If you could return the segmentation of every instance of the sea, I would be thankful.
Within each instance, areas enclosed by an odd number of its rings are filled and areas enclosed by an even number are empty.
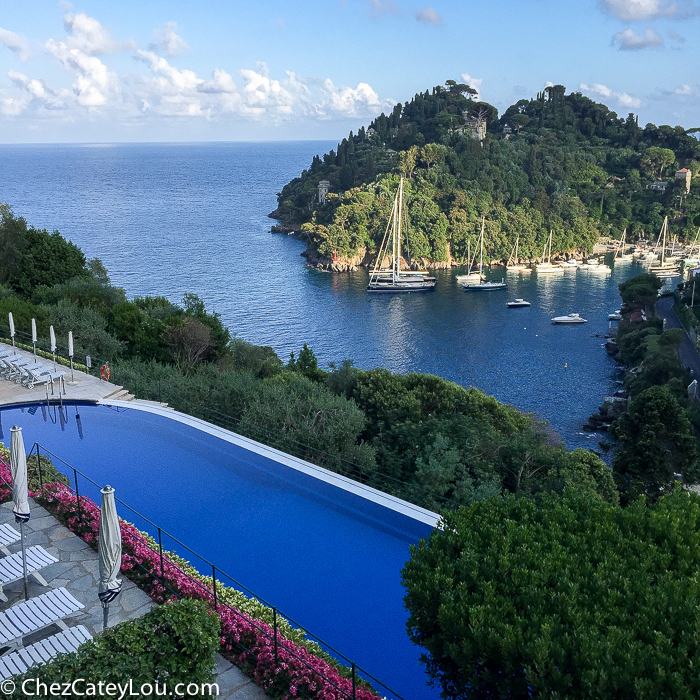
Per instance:
[[[308,267],[302,256],[306,243],[293,236],[270,233],[277,192],[311,163],[312,157],[337,145],[330,141],[293,142],[0,145],[0,202],[6,202],[33,227],[58,231],[82,248],[88,258],[101,258],[114,284],[124,288],[129,296],[162,295],[177,303],[190,291],[202,297],[208,310],[217,312],[234,335],[252,343],[272,347],[285,362],[306,343],[313,349],[322,368],[349,358],[360,368],[385,367],[396,373],[433,373],[466,387],[473,386],[548,423],[568,447],[598,448],[605,436],[584,432],[580,426],[618,386],[620,372],[603,348],[609,313],[620,306],[618,284],[643,270],[635,263],[615,264],[611,276],[574,270],[558,275],[518,275],[495,267],[488,276],[509,282],[506,291],[467,292],[454,281],[461,270],[438,271],[435,292],[400,295],[367,294],[367,270],[336,275]],[[573,327],[552,325],[551,317],[578,311],[589,323]],[[530,308],[508,309],[505,303],[518,296],[531,302]]]

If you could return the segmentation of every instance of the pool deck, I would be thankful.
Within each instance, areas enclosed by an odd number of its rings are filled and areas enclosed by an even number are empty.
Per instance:
[[[134,396],[120,386],[77,370],[73,371],[73,383],[71,379],[71,372],[70,367],[56,363],[57,370],[65,372],[65,393],[60,395],[57,381],[53,388],[53,394],[51,386],[41,385],[30,389],[14,381],[0,378],[0,406],[42,402],[48,399],[57,401],[61,400],[70,401],[97,402],[110,398],[126,401],[134,400]],[[22,356],[31,357],[32,352],[20,349],[16,352]],[[51,365],[52,360],[39,357],[36,360]],[[0,343],[0,350],[12,349],[11,345]]]
[[[102,631],[103,610],[97,596],[98,584],[98,567],[97,552],[57,521],[50,513],[30,499],[32,517],[26,526],[26,545],[40,545],[60,561],[41,570],[41,574],[51,588],[64,587],[86,607],[81,612],[65,620],[68,626],[85,625],[94,636]],[[218,698],[229,700],[265,700],[268,696],[237,668],[217,654],[216,673],[220,691]],[[154,605],[149,596],[126,578],[122,578],[123,584],[122,594],[110,605],[109,627],[113,626],[121,621],[140,617]],[[4,590],[9,602],[0,603],[0,612],[24,599],[22,580],[4,586]],[[25,638],[25,644],[30,644],[58,632],[59,628],[54,625]],[[11,523],[15,528],[12,510],[13,502],[0,505],[0,524]],[[34,597],[47,591],[29,575],[29,596]],[[10,552],[21,551],[19,543],[10,546]]]

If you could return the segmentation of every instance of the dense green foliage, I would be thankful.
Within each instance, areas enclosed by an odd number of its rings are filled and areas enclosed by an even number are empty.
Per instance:
[[[423,659],[430,676],[442,691],[444,699],[506,698],[655,700],[659,698],[692,699],[700,695],[698,616],[700,597],[697,572],[700,567],[700,497],[679,491],[648,508],[642,499],[623,509],[570,489],[563,498],[549,493],[537,501],[509,496],[487,500],[445,515],[444,527],[412,549],[412,557],[402,572],[409,614],[408,627],[411,638],[429,653]]]
[[[653,274],[640,274],[619,285],[621,296],[625,305],[625,312],[617,330],[618,358],[630,370],[624,383],[631,400],[627,410],[610,426],[610,434],[616,441],[614,448],[613,471],[624,503],[644,493],[650,503],[673,490],[677,478],[689,485],[700,482],[700,449],[698,443],[700,432],[700,409],[688,397],[687,388],[692,378],[680,362],[678,352],[685,335],[683,329],[673,328],[664,331],[661,318],[655,315],[654,306],[661,283]],[[646,307],[648,320],[633,317]]]
[[[49,695],[36,691],[38,682],[50,687],[52,683],[69,684],[78,679],[84,679],[84,683],[76,685],[76,692],[63,697],[98,696],[97,683],[124,685],[132,680],[133,692],[141,697],[140,688],[145,684],[151,687],[151,692],[145,689],[142,696],[157,695],[153,690],[156,682],[162,696],[164,686],[168,691],[168,697],[179,697],[174,694],[175,685],[184,684],[181,696],[209,698],[211,693],[187,694],[186,689],[190,683],[201,685],[214,682],[215,655],[219,648],[219,619],[198,601],[184,600],[155,607],[142,617],[121,623],[81,646],[76,653],[60,655],[53,661],[14,678],[16,691],[8,697],[23,698],[33,695],[40,697],[58,697],[60,693]],[[22,693],[22,685],[26,680],[28,694]],[[95,689],[91,691],[89,684],[93,684]]]
[[[397,105],[389,116],[382,114],[368,128],[352,134],[322,158],[315,156],[309,169],[283,187],[273,216],[301,228],[312,250],[327,258],[357,256],[376,249],[384,232],[400,174],[406,177],[406,257],[433,261],[466,260],[468,249],[474,250],[482,214],[487,220],[487,252],[492,259],[507,259],[518,235],[523,259],[539,257],[549,234],[553,230],[553,251],[589,250],[601,234],[619,236],[628,228],[628,240],[656,235],[666,214],[671,217],[671,232],[683,238],[693,237],[700,222],[700,202],[691,196],[679,210],[682,185],[673,178],[674,167],[687,167],[696,175],[700,169],[700,142],[682,127],[648,125],[640,129],[633,113],[624,118],[579,93],[566,94],[563,86],[549,87],[535,99],[518,101],[499,118],[493,106],[472,100],[469,87],[448,81],[447,86],[417,94],[410,102]],[[465,119],[480,115],[489,123],[483,145],[464,128]],[[318,205],[317,185],[327,179],[331,190],[324,205]],[[671,182],[664,191],[647,188],[655,179],[665,175]]]

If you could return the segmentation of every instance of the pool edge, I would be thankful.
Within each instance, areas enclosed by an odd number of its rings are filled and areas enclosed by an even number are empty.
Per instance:
[[[136,401],[124,401],[104,399],[97,401],[97,405],[112,406],[118,408],[133,409],[169,418],[194,428],[272,460],[283,465],[389,509],[434,528],[438,527],[442,516],[433,512],[328,470],[200,419],[169,408]]]

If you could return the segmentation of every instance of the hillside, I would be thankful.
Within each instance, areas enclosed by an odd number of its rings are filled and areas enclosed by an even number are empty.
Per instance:
[[[471,87],[448,80],[445,87],[438,86],[380,116],[321,157],[315,156],[309,168],[283,188],[272,216],[307,240],[309,260],[338,271],[368,261],[381,239],[400,175],[406,177],[407,256],[439,268],[463,263],[478,237],[482,215],[486,217],[488,253],[493,260],[506,260],[518,235],[522,258],[537,259],[551,230],[555,252],[589,251],[601,235],[618,238],[626,227],[629,240],[655,238],[666,215],[671,219],[671,233],[682,239],[694,238],[700,219],[699,185],[700,143],[692,134],[697,130],[648,124],[642,129],[633,113],[622,119],[607,107],[577,93],[566,94],[564,86],[548,87],[534,99],[519,101],[499,117],[495,107],[474,100]],[[688,197],[685,182],[674,176],[683,167],[693,173]],[[319,203],[318,184],[325,180],[330,184],[324,203]],[[649,187],[657,181],[668,183],[663,190]]]

